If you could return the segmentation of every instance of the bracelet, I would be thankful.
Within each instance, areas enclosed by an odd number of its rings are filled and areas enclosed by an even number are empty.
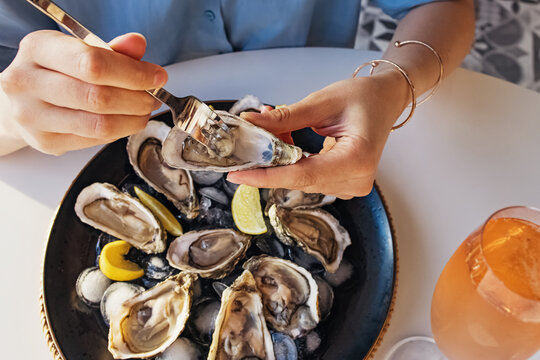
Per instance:
[[[407,40],[405,41],[395,41],[394,46],[398,48],[405,45],[410,44],[416,44],[421,45],[425,47],[431,51],[435,56],[439,64],[439,75],[436,83],[433,87],[430,93],[423,99],[416,104],[419,105],[423,103],[433,96],[438,89],[441,83],[444,73],[444,69],[442,59],[439,54],[434,48],[427,44],[421,41],[415,40]]]
[[[371,65],[371,70],[375,67],[380,63],[388,64],[392,66],[400,72],[407,82],[409,86],[411,93],[412,100],[410,112],[406,119],[398,125],[394,125],[391,129],[391,132],[401,127],[410,120],[413,115],[417,105],[414,85],[413,84],[410,78],[404,69],[400,66],[392,61],[383,59],[378,59],[376,60],[372,60],[365,63],[356,68],[352,75],[353,79],[357,75],[360,70],[369,65]]]

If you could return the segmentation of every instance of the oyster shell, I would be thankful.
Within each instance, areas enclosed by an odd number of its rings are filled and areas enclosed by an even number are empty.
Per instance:
[[[272,204],[276,204],[285,208],[314,208],[319,207],[333,203],[337,197],[318,193],[305,193],[300,190],[292,190],[280,188],[275,189],[270,189],[267,203],[265,211],[267,213]]]
[[[237,263],[244,255],[250,245],[251,237],[231,229],[216,229],[212,230],[190,231],[175,239],[168,248],[167,259],[172,266],[181,270],[196,273],[203,277],[210,277],[215,279],[219,279],[229,274]]]
[[[318,304],[318,287],[316,282],[307,270],[287,260],[263,255],[250,258],[242,267],[250,271],[255,279],[257,287],[263,298],[265,318],[273,329],[287,334],[293,338],[303,336],[316,327],[320,319]]]
[[[162,144],[166,138],[171,128],[161,121],[149,121],[145,129],[138,133],[130,136],[127,143],[127,151],[129,159],[136,173],[152,187],[157,191],[163,194],[189,219],[195,218],[198,214],[198,201],[190,172],[183,169],[172,168],[164,162],[161,154]]]
[[[219,172],[224,172],[247,169],[257,167],[264,167],[293,164],[301,158],[302,150],[298,147],[283,142],[271,133],[248,122],[239,117],[223,111],[215,111],[227,126],[234,140],[234,149],[228,157],[221,157],[211,152],[205,147],[193,139],[177,126],[173,127],[163,144],[162,152],[163,158],[169,165],[175,168],[181,168],[191,170],[209,170]]]
[[[181,273],[124,302],[118,312],[112,314],[110,321],[109,338],[109,350],[115,359],[148,358],[158,354],[163,351],[176,340],[183,330],[189,316],[192,294],[192,286],[197,277],[195,274]]]
[[[338,268],[341,262],[345,248],[351,244],[351,239],[346,229],[339,224],[338,220],[329,213],[321,209],[287,209],[276,205],[272,205],[268,212],[271,223],[279,239],[287,245],[298,245],[307,253],[313,256],[319,260],[328,272],[335,272]]]
[[[82,222],[127,242],[146,253],[159,253],[164,251],[166,247],[166,233],[159,221],[149,210],[136,199],[127,194],[122,192],[112,185],[107,183],[95,183],[83,189],[76,199],[75,212]]]
[[[263,315],[263,304],[252,274],[248,271],[244,271],[229,288],[224,291],[221,304],[220,310],[216,319],[212,342],[207,360],[259,359],[264,360],[275,360],[272,340]]]

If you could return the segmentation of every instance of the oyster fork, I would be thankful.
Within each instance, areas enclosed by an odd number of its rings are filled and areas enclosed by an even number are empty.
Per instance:
[[[166,90],[161,88],[146,90],[146,92],[169,107],[171,111],[174,123],[196,140],[213,152],[221,156],[228,156],[232,151],[233,141],[227,126],[212,109],[200,100],[193,96],[177,97]],[[96,35],[91,32],[52,1],[50,0],[26,0],[55,21],[74,36],[88,45],[114,51],[108,44]]]

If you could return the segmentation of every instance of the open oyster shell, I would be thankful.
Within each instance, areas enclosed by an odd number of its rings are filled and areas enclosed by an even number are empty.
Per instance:
[[[321,209],[287,209],[276,205],[272,205],[269,210],[268,214],[271,223],[279,239],[287,245],[295,245],[299,246],[307,253],[312,255],[320,261],[327,271],[332,273],[337,270],[342,259],[345,248],[351,244],[351,239],[346,229],[340,225],[338,220],[329,213]]]
[[[250,245],[251,237],[231,229],[216,229],[212,230],[190,231],[175,239],[168,248],[167,259],[172,266],[181,270],[196,273],[203,277],[210,277],[216,279],[222,278],[230,273],[238,262],[244,255]]]
[[[248,122],[239,117],[224,111],[215,111],[227,126],[234,139],[234,149],[228,157],[221,157],[210,153],[207,148],[189,137],[188,134],[175,125],[164,142],[162,150],[163,159],[172,167],[193,170],[210,170],[218,172],[225,172],[260,167],[266,167],[292,164],[298,161],[302,155],[302,150],[298,147],[283,142],[271,133]]]
[[[294,190],[279,188],[270,189],[266,206],[265,213],[267,214],[270,207],[275,204],[285,208],[314,208],[319,207],[333,203],[337,197],[318,193],[305,193],[300,190]]]
[[[285,333],[294,338],[303,336],[316,327],[320,319],[318,304],[318,287],[316,282],[308,271],[290,261],[264,255],[250,258],[242,267],[250,271],[255,279],[257,287],[263,298],[265,317],[271,327],[278,331]]]
[[[159,253],[164,251],[166,247],[166,233],[159,221],[145,206],[133,197],[120,191],[113,185],[106,183],[95,183],[83,189],[76,199],[75,212],[82,222],[127,242],[146,253]]]
[[[198,199],[196,195],[191,175],[188,170],[172,168],[165,163],[161,155],[162,145],[171,129],[171,128],[161,121],[149,121],[145,129],[138,133],[130,136],[127,143],[127,151],[130,162],[138,175],[157,191],[163,194],[189,219],[195,218],[198,214]]]
[[[198,278],[195,274],[181,273],[126,301],[116,313],[112,314],[110,321],[109,338],[109,350],[115,359],[148,358],[158,354],[163,351],[176,340],[183,330],[189,315],[191,303],[193,282]]]
[[[254,279],[250,271],[244,271],[223,294],[220,310],[216,319],[208,360],[223,360],[250,359],[271,360],[275,359],[272,340],[263,314],[263,304]]]

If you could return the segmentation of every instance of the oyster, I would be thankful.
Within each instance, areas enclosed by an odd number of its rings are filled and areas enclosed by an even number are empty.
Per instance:
[[[267,213],[272,204],[276,204],[285,208],[314,208],[319,207],[333,203],[336,200],[335,196],[326,195],[318,193],[305,193],[299,190],[292,190],[279,188],[277,189],[270,189],[265,211]]]
[[[149,358],[162,352],[177,339],[183,330],[189,316],[192,294],[192,286],[197,277],[195,274],[181,273],[124,302],[119,310],[111,315],[109,334],[109,350],[115,359],[142,358]]]
[[[307,253],[313,256],[319,260],[328,272],[335,272],[338,268],[341,262],[345,248],[351,244],[350,236],[345,228],[339,224],[338,220],[329,213],[321,209],[287,209],[276,205],[272,205],[269,210],[269,215],[270,221],[279,239],[287,245],[298,245]]]
[[[166,247],[166,233],[159,221],[150,211],[136,199],[127,194],[120,191],[113,185],[106,183],[95,183],[83,189],[76,199],[75,212],[82,222],[127,242],[146,253],[159,253],[164,251]]]
[[[262,255],[250,258],[242,267],[247,270],[253,274],[259,291],[263,298],[265,318],[273,329],[287,334],[293,338],[303,336],[316,327],[320,319],[318,304],[318,287],[316,282],[307,270],[287,260]]]
[[[168,248],[167,259],[171,266],[182,270],[199,274],[202,277],[210,277],[216,279],[222,278],[230,273],[238,262],[244,255],[250,245],[251,237],[231,229],[216,229],[212,230],[190,231],[175,239]]]
[[[190,172],[185,170],[172,168],[164,162],[161,154],[162,144],[172,128],[159,121],[148,121],[148,123],[144,130],[136,134],[130,136],[127,143],[127,151],[129,159],[136,173],[152,187],[157,191],[163,194],[189,219],[195,218],[198,213],[198,201]]]
[[[175,168],[181,168],[191,170],[210,170],[218,172],[224,172],[247,169],[257,167],[264,167],[293,164],[301,158],[302,150],[298,147],[283,142],[271,133],[248,122],[239,117],[223,111],[215,111],[229,128],[229,132],[234,140],[234,148],[229,156],[223,157],[219,156],[191,138],[188,134],[176,126],[172,129],[163,144],[162,152],[163,158],[169,165]]]
[[[220,310],[216,319],[212,342],[207,360],[225,360],[248,359],[271,360],[275,359],[272,340],[263,315],[263,305],[252,274],[248,271],[244,271],[229,288],[224,291],[221,304]]]

